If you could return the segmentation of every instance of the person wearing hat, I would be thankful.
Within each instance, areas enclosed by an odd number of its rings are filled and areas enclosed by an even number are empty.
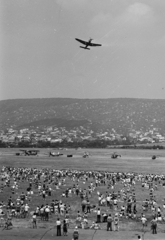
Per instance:
[[[73,240],[78,240],[79,236],[79,234],[78,227],[76,226],[73,233]]]

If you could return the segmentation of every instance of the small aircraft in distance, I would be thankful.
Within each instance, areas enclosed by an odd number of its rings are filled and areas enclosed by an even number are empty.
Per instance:
[[[112,159],[118,159],[116,158],[121,157],[121,155],[116,153],[115,151],[111,156]]]
[[[84,152],[83,157],[84,158],[85,158],[89,157],[89,153],[88,152]]]
[[[158,155],[152,155],[152,160],[156,160],[158,158],[162,156]]]
[[[87,47],[90,46],[90,47],[103,46],[100,44],[92,43],[93,38],[92,40],[90,37],[89,41],[85,41],[77,38],[74,39],[81,43],[85,45],[85,47],[81,46],[79,47],[82,48],[90,50],[91,49]]]
[[[17,156],[23,155],[26,156],[37,156],[39,152],[39,150],[21,150],[23,149],[19,150],[22,152],[20,153],[16,153]]]
[[[50,156],[55,157],[62,156],[63,154],[59,152],[55,153],[56,152],[49,152],[49,158]]]

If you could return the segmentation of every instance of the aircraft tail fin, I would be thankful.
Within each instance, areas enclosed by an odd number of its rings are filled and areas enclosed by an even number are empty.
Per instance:
[[[80,48],[86,49],[90,50],[91,49],[86,47],[80,46]]]

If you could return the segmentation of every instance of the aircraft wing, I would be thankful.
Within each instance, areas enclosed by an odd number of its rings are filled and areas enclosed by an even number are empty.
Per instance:
[[[94,46],[92,47],[99,46],[103,46],[101,44],[91,43],[89,43],[89,46]]]
[[[74,39],[81,43],[85,45],[87,44],[87,42],[83,40],[76,38]]]

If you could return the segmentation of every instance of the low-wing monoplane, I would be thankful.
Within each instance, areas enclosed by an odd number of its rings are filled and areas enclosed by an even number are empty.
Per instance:
[[[57,152],[49,152],[49,157],[52,157],[50,156],[55,157],[62,156],[63,154],[59,152],[55,153]]]
[[[100,44],[92,43],[93,38],[92,40],[90,37],[89,41],[85,41],[77,38],[74,39],[76,40],[82,44],[86,45],[84,46],[86,47],[80,46],[80,48],[81,48],[90,50],[91,49],[87,47],[89,46],[92,47],[103,46]]]

